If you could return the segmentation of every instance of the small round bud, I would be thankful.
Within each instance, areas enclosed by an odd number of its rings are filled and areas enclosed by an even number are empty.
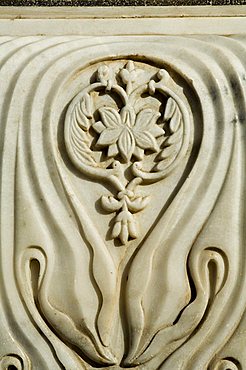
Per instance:
[[[160,80],[164,79],[167,80],[169,79],[169,75],[167,71],[163,69],[160,69],[157,74],[157,76]]]

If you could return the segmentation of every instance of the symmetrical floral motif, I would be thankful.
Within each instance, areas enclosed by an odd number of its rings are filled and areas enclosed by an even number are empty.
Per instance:
[[[117,200],[112,196],[107,197],[105,196],[102,197],[102,204],[104,209],[110,212],[120,211],[115,219],[115,223],[112,232],[112,237],[115,238],[119,237],[122,243],[125,245],[129,237],[133,238],[137,238],[138,232],[136,222],[132,214],[140,211],[145,208],[149,201],[149,198],[134,194],[129,185],[125,190],[121,191],[117,194]]]
[[[144,109],[136,115],[134,108],[125,106],[121,111],[120,114],[113,108],[107,107],[99,109],[102,121],[97,122],[92,126],[100,135],[97,144],[101,146],[109,146],[108,152],[108,156],[115,156],[119,153],[124,161],[126,162],[130,160],[133,154],[139,159],[143,159],[145,149],[149,149],[157,152],[159,148],[156,138],[164,134],[164,130],[155,123],[161,114],[154,112],[150,109]]]
[[[125,65],[117,70],[103,63],[98,69],[96,75],[96,81],[90,85],[76,97],[71,104],[67,114],[65,132],[65,139],[68,152],[78,168],[92,177],[110,181],[118,192],[113,196],[103,196],[101,203],[105,210],[116,214],[111,234],[113,239],[119,238],[122,244],[126,244],[129,238],[136,238],[138,234],[138,228],[133,214],[144,209],[149,201],[149,197],[136,192],[136,185],[158,181],[165,177],[167,172],[174,167],[177,158],[182,154],[184,122],[181,110],[181,103],[176,95],[170,96],[170,91],[165,85],[170,78],[166,70],[160,70],[153,76],[149,77],[142,68],[136,68],[134,61],[128,61]],[[97,159],[99,153],[106,155],[106,160]],[[95,97],[94,93],[104,89],[104,93]],[[105,98],[111,96],[107,105]],[[157,91],[162,98],[155,96]],[[102,100],[100,106],[100,96],[104,96]],[[112,95],[114,100],[112,105]]]
[[[1,46],[1,143],[1,276],[0,369],[42,369],[187,370],[201,369],[218,370],[242,370],[244,366],[246,288],[245,243],[245,192],[246,124],[245,64],[246,42],[245,37],[196,36],[192,37],[109,37],[103,46],[100,39],[67,36],[56,38],[19,37],[10,38],[3,36]],[[166,133],[155,137],[159,150],[145,149],[141,160],[134,153],[126,162],[119,151],[114,156],[108,157],[108,146],[96,145],[101,135],[92,126],[103,120],[100,110],[111,107],[120,115],[125,106],[132,106],[137,118],[141,111],[148,109],[160,115],[154,123]],[[152,63],[129,62],[125,59],[112,60],[111,56],[123,55],[128,51],[140,55],[151,54]],[[113,248],[113,242],[106,242],[105,230],[112,215],[110,232],[129,247]],[[77,95],[67,110],[65,125],[66,152],[61,120],[70,95]],[[153,65],[153,61],[162,61],[169,66],[173,79]],[[108,61],[92,64],[91,57],[100,58],[109,51]],[[103,217],[100,204],[111,214]],[[135,243],[127,240],[137,235]],[[181,162],[169,178],[170,171]],[[81,62],[88,66],[81,71]]]

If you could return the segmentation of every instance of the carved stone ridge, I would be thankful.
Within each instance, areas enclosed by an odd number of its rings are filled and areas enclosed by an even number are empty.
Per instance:
[[[245,226],[246,92],[246,35],[163,35],[156,21],[129,18],[126,23],[140,25],[141,34],[137,37],[129,27],[107,36],[97,37],[72,32],[78,23],[95,27],[95,19],[79,20],[55,20],[61,25],[72,24],[68,34],[52,37],[37,35],[21,37],[0,36],[0,150],[1,154],[0,205],[0,370],[91,370],[95,369],[176,370],[244,370],[246,365],[245,340],[246,274]],[[12,22],[14,29],[23,22],[30,26],[34,21],[17,20]],[[200,20],[186,19],[187,27]],[[37,26],[42,28],[42,20],[35,19]],[[4,23],[0,16],[0,31]]]

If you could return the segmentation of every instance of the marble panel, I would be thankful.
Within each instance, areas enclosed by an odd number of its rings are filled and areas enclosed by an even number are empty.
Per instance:
[[[110,9],[102,15],[100,8],[81,15],[69,12],[25,12],[20,9],[6,9],[0,17],[0,246],[0,370],[91,370],[95,369],[178,370],[246,370],[246,253],[245,202],[246,180],[246,14],[241,7],[238,15],[230,16],[224,8],[211,15],[206,7],[205,14],[191,13],[179,18],[180,8],[165,16],[161,7],[151,14],[144,10],[128,10],[125,17]]]

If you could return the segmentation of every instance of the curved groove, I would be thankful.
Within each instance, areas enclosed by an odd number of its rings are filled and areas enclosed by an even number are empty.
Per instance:
[[[50,209],[51,209],[51,208],[50,207]]]
[[[192,362],[192,367],[194,364],[195,363],[191,361],[191,362],[188,366],[187,364],[187,368],[190,368]],[[220,333],[216,328],[216,336],[217,334],[219,338]],[[207,354],[206,353],[205,351],[203,351],[199,353],[203,354]],[[228,305],[228,309],[230,310],[230,314],[228,315],[231,315],[231,307],[230,309]],[[220,345],[222,345],[223,341],[223,340],[220,339],[221,343]],[[233,300],[230,295],[230,299],[232,303]],[[235,140],[237,139],[238,141],[238,136],[236,136]],[[226,332],[228,333],[227,327],[225,331]],[[233,159],[231,159],[231,163],[233,163]],[[213,349],[215,343],[213,341]],[[239,177],[237,176],[234,177],[238,178],[240,177],[240,174]],[[239,321],[240,316],[239,314],[238,319]],[[223,324],[222,327],[223,328],[224,328]],[[198,367],[198,363],[197,361],[197,365]],[[173,366],[171,365],[169,364],[169,366]],[[201,361],[201,359],[198,360]],[[240,306],[242,307],[241,304]],[[224,315],[224,310],[223,313]],[[188,348],[187,349],[189,352]],[[165,368],[164,366],[163,368]],[[234,161],[235,163],[235,160]],[[236,284],[235,285],[236,287]],[[235,326],[235,323],[234,324]],[[213,350],[214,352],[214,349]]]
[[[151,344],[155,349],[156,353],[151,352],[151,356],[155,356],[158,355],[158,342],[156,342],[156,338],[157,334],[161,336],[163,348],[167,347],[169,341],[175,343],[181,340],[181,344],[184,337],[187,340],[193,334],[194,330],[198,330],[198,328],[202,323],[208,309],[209,301],[214,298],[211,295],[211,289],[213,289],[210,279],[211,279],[209,265],[213,261],[217,261],[218,265],[218,272],[221,268],[224,282],[226,280],[226,276],[224,272],[224,260],[222,257],[223,252],[216,248],[207,248],[194,260],[190,260],[191,264],[190,267],[191,273],[197,293],[196,297],[192,303],[186,306],[176,324],[172,326],[159,331],[152,339]],[[143,362],[148,361],[150,354],[148,354],[149,346],[141,352],[138,358],[138,362]],[[219,288],[222,289],[223,286],[222,281]],[[192,323],[188,320],[192,316]],[[218,294],[219,290],[215,293]]]
[[[41,198],[44,206],[46,202],[46,207],[47,206],[48,206],[47,200],[47,196],[46,196],[45,192],[40,191],[36,185],[35,189],[32,190],[40,192],[40,195],[37,195],[38,198],[43,197]],[[38,173],[35,163],[29,163],[30,171],[28,177],[33,179],[34,175]],[[61,222],[57,222],[56,225],[56,227],[62,231],[63,237],[67,238],[67,236],[65,233],[60,227]],[[54,237],[51,232],[51,245],[55,243],[54,239],[52,242],[53,237]],[[50,206],[49,210],[49,214],[52,215],[52,207]],[[36,182],[37,184],[42,185],[37,177]],[[50,66],[51,68],[54,63],[54,61],[51,62]],[[45,297],[43,302],[47,301]],[[30,92],[30,96],[31,98],[32,91]],[[31,144],[27,145],[29,147],[31,147]],[[75,46],[75,49],[77,49],[77,46]],[[35,88],[36,90],[36,86],[34,84]],[[40,80],[40,77],[37,79]],[[66,51],[65,56],[67,53]],[[51,195],[50,192],[49,195]],[[47,307],[46,307],[47,309],[49,308]],[[25,140],[25,135],[24,138]]]
[[[196,302],[201,299],[200,314],[204,315],[204,311],[210,296],[218,301],[222,287],[210,291],[208,275],[204,275],[203,281],[207,284],[205,289],[199,281],[199,275],[195,278],[198,295],[182,313],[173,327],[163,329],[176,336],[170,346],[169,353],[159,355],[160,340],[153,333],[160,330],[162,318],[155,320],[154,314],[147,323],[144,297],[147,284],[152,284],[151,266],[159,266],[157,260],[167,257],[165,270],[162,275],[164,279],[172,267],[171,262],[178,246],[183,247],[179,258],[187,257],[190,248],[198,251],[195,242],[218,202],[222,192],[224,180],[229,176],[229,169],[235,162],[234,157],[229,155],[234,151],[233,140],[238,140],[238,125],[228,127],[233,120],[232,109],[245,109],[241,79],[229,64],[224,71],[218,67],[226,54],[224,50],[220,54],[218,47],[213,49],[212,57],[214,61],[207,66],[201,62],[207,47],[200,41],[195,43],[194,39],[188,39],[186,47],[187,51],[183,53],[182,60],[178,60],[178,51],[174,49],[183,42],[182,38],[167,38],[167,47],[164,62],[172,68],[180,69],[187,80],[192,77],[199,76],[199,80],[193,80],[193,86],[202,104],[202,97],[212,93],[212,97],[204,115],[204,134],[198,157],[191,172],[180,193],[152,231],[136,254],[130,268],[127,285],[128,319],[132,323],[136,323],[129,335],[134,334],[135,348],[123,364],[149,361],[154,352],[153,368],[169,366],[172,360],[172,355],[179,356],[182,350],[188,354],[182,368],[190,368],[199,349],[196,345],[191,352],[187,351],[186,342],[191,346],[197,336],[193,336],[191,341],[189,330],[196,330],[185,319],[181,327],[186,330],[182,339],[175,331],[188,309],[193,310],[198,316],[196,321],[201,322]],[[65,351],[68,357],[74,359],[74,365],[83,368],[83,364],[69,347],[75,335],[77,328],[72,331],[63,342],[64,334],[60,333],[60,339],[49,329],[57,326],[53,313],[61,311],[54,303],[56,295],[52,296],[52,280],[56,273],[55,266],[60,266],[66,255],[74,268],[73,275],[90,280],[83,269],[89,260],[93,260],[95,278],[98,288],[102,293],[102,301],[106,299],[117,301],[121,284],[117,277],[117,271],[113,271],[114,278],[104,274],[100,266],[110,264],[110,270],[105,270],[108,275],[115,268],[109,252],[102,247],[103,241],[98,239],[91,226],[91,231],[82,227],[88,224],[89,220],[75,198],[71,198],[72,191],[61,166],[61,161],[56,152],[52,127],[53,120],[60,114],[54,111],[59,98],[64,99],[62,89],[64,83],[75,66],[79,64],[79,60],[97,41],[88,41],[87,49],[78,38],[74,43],[64,42],[64,49],[55,46],[42,53],[24,66],[17,79],[12,98],[6,111],[6,120],[16,122],[16,117],[12,112],[17,101],[20,105],[20,91],[25,79],[28,80],[28,94],[21,97],[24,108],[20,106],[17,116],[25,117],[25,121],[19,132],[16,189],[27,189],[26,199],[35,199],[38,203],[33,216],[40,224],[40,236],[44,250],[51,263],[45,274],[44,282],[38,288],[42,314],[49,322],[50,328],[38,319],[34,307],[31,302],[26,303],[36,327],[43,332],[43,337],[57,352],[57,356],[63,365],[67,361],[61,352]],[[103,344],[100,329],[93,328],[93,323],[88,324],[84,321],[80,328],[90,340],[90,349],[86,347],[81,338],[77,342],[87,354],[94,350],[93,360],[99,363],[105,362],[105,367],[122,359],[114,358],[114,348],[107,348]],[[229,96],[224,97],[220,85],[216,79],[220,78],[230,91],[230,84],[227,79],[228,71],[237,78],[240,98],[231,95],[235,106],[226,107]],[[82,281],[71,286],[74,291],[74,303],[78,308],[75,316],[86,317],[84,310],[86,303],[80,300],[79,288],[84,286]],[[177,220],[175,213],[180,203],[184,204],[182,193],[192,185],[194,192],[184,206],[182,217]],[[238,299],[245,283],[241,280],[239,289],[222,301],[227,308],[225,315],[230,309],[230,301]],[[206,364],[209,356],[220,348],[224,339],[220,331],[220,336],[208,353],[198,359]],[[196,218],[196,227],[191,238],[181,245],[181,239],[185,237],[185,229]],[[46,61],[39,71],[39,76],[33,80],[28,78],[29,68],[34,68],[42,59]],[[215,143],[206,141],[207,124],[210,124],[214,137],[220,137],[221,141],[214,147]],[[119,43],[112,41],[108,43],[119,53],[124,42],[128,42],[129,50],[136,50],[136,44],[126,41]],[[162,50],[154,52],[155,44],[152,51],[147,43],[138,48],[148,54],[154,53],[158,59],[162,54]],[[231,271],[227,278],[232,279],[234,287],[239,281],[239,271],[244,274],[245,266],[238,262],[237,278],[233,278]],[[109,317],[114,318],[103,301],[102,306],[98,308],[104,318]],[[143,269],[146,287],[136,286],[136,277],[141,275]],[[77,222],[70,218],[70,214],[76,214],[80,220],[82,229],[77,228]],[[184,59],[192,56],[195,66],[193,71],[189,70],[189,63]],[[205,211],[202,204],[210,195],[211,188],[214,191]],[[207,177],[214,174],[219,168],[221,178],[213,178],[208,182]],[[243,302],[234,312],[239,321]],[[17,279],[23,281],[21,266],[17,272]],[[212,332],[207,323],[203,329],[207,335]],[[208,163],[202,168],[203,178],[201,174],[201,165],[207,155]],[[241,220],[245,220],[244,207],[240,208]],[[215,128],[207,121],[214,115]],[[20,296],[28,301],[28,296],[20,289]],[[203,181],[207,186],[206,192],[199,188]],[[96,303],[100,305],[100,298],[94,291]],[[107,280],[112,282],[111,289],[107,292]],[[107,45],[98,57],[108,53]],[[197,170],[200,174],[200,178],[193,182]],[[222,282],[223,290],[228,288],[224,278]],[[223,136],[221,132],[224,124],[228,125]],[[215,80],[209,69],[217,71]],[[238,158],[242,157],[242,149],[238,147]],[[151,333],[146,333],[146,325],[150,325]],[[210,321],[210,327],[216,318],[217,312]],[[159,234],[157,241],[152,238],[154,233]],[[176,42],[175,46],[169,46],[168,41]],[[55,74],[51,85],[46,83]],[[160,304],[164,304],[166,297],[161,297]],[[51,102],[47,100],[53,92],[54,96]],[[195,202],[199,202],[200,209],[196,210]],[[221,266],[220,262],[216,260],[214,267]],[[210,249],[207,253],[215,253],[219,251]],[[213,163],[209,162],[213,156],[217,159]],[[243,169],[244,161],[240,159],[239,163]],[[182,230],[179,236],[176,231],[178,227]],[[16,248],[16,261],[20,257]],[[218,107],[214,110],[214,98]],[[6,136],[11,135],[8,126]],[[227,144],[227,151],[225,155],[223,149]],[[8,170],[5,164],[3,175]],[[223,322],[223,315],[217,320]],[[175,245],[175,250],[170,250],[172,245]],[[57,209],[61,216],[55,215]],[[231,328],[237,324],[232,321]],[[175,338],[181,342],[175,344]],[[164,341],[169,337],[164,334]],[[92,253],[89,257],[88,247]],[[79,263],[82,258],[82,269]],[[69,228],[69,236],[65,231]],[[242,248],[241,257],[245,253]],[[204,292],[203,299],[199,296]],[[163,361],[169,356],[168,362]],[[61,320],[67,320],[64,315]],[[177,351],[177,345],[182,349]],[[195,49],[197,57],[193,55]],[[44,126],[48,122],[50,127]],[[62,103],[57,107],[62,108]],[[41,129],[40,122],[44,125]],[[67,191],[66,197],[63,190]],[[239,168],[238,173],[242,177]]]
[[[242,368],[239,362],[233,358],[229,357],[220,360],[212,367],[210,368],[209,366],[209,370],[242,370]]]
[[[2,133],[1,138],[7,139],[2,143],[8,143],[8,132],[4,123],[7,121],[9,109],[11,102],[11,97],[16,83],[23,67],[18,64],[14,63],[15,69],[13,71],[13,63],[12,59],[21,61],[22,57],[29,61],[32,57],[30,54],[32,50],[38,54],[40,51],[40,37],[35,37],[33,38],[20,38],[12,40],[14,50],[10,52],[9,57],[3,58],[1,72],[4,73],[4,68],[8,69],[9,68],[13,74],[12,79],[6,81],[9,85],[6,84],[6,97],[4,101],[1,123],[2,129]],[[14,162],[15,155],[11,153],[13,148],[15,152],[15,146],[12,146],[15,138],[12,131],[12,125],[11,123],[9,129],[11,137],[11,147],[6,149],[6,144],[1,149],[3,162],[1,174],[1,185],[3,197],[1,203],[3,213],[12,215],[12,209],[13,203],[8,201],[5,205],[5,196],[10,193],[10,199],[15,199],[12,193],[13,189],[9,185],[10,177],[13,173],[14,167],[11,162],[12,158]],[[13,304],[8,305],[9,300],[11,302],[17,298],[13,284],[10,289],[10,282],[9,278],[7,284],[8,288],[5,292],[5,297],[3,300],[8,307],[4,310],[8,313],[8,318],[10,323],[18,316],[20,308],[22,304],[18,302],[18,312],[13,313]],[[9,223],[7,220],[7,227],[5,227],[5,218],[1,214],[2,240],[2,245],[8,244],[12,244],[12,238],[14,234],[11,229],[13,226],[13,219]],[[31,349],[30,332],[28,338],[24,333],[22,328],[18,328],[18,329],[22,336],[22,343],[27,348]],[[3,249],[1,252],[7,255],[2,257],[2,261],[13,261],[13,248],[8,249]],[[0,270],[4,272],[7,267],[8,271],[7,277],[10,274],[9,263],[4,263]],[[39,356],[37,348],[36,347],[33,351],[38,359]],[[28,359],[25,359],[25,366],[29,367],[30,365]],[[17,325],[16,323],[15,332],[14,337],[17,333]],[[3,93],[4,83],[2,82],[1,87]],[[10,292],[14,296],[9,299]],[[24,45],[16,47],[16,45],[23,44],[24,40]],[[9,42],[10,50],[12,47],[11,42]],[[2,293],[4,290],[4,285],[2,288]],[[25,53],[28,49],[29,53]],[[5,182],[7,178],[7,185]],[[8,190],[6,192],[6,185]],[[17,303],[15,307],[17,308]]]
[[[236,68],[237,64],[234,56],[234,62],[232,66],[230,63],[224,64],[222,63],[227,56],[232,56],[226,52],[224,49],[219,52],[218,50],[220,46],[218,42],[214,47],[215,53],[215,60],[217,59],[220,65],[226,66],[225,76],[229,79],[231,84],[231,74],[238,82],[238,88],[235,92],[232,88],[233,94],[232,98],[234,102],[236,112],[240,111],[240,112],[244,111],[243,115],[245,118],[245,113],[246,110],[245,105],[244,92],[242,86],[242,82],[238,75],[238,72]],[[238,319],[236,320],[232,314],[231,309],[229,302],[231,302],[236,309],[237,312],[239,307],[235,307],[234,302],[235,302],[232,293],[228,298],[228,302],[224,303],[225,307],[228,307],[228,311],[223,310],[223,315],[220,316],[221,323],[224,317],[227,322],[227,327],[224,331],[225,338],[223,341],[222,331],[219,332],[215,329],[213,345],[214,348],[216,343],[215,338],[218,342],[217,346],[217,350],[221,347],[226,339],[228,339],[228,314],[231,318],[231,324],[235,328],[239,319],[240,319],[242,312],[240,315],[236,314],[235,317]],[[233,156],[231,156],[230,167],[233,165],[233,159],[235,163],[240,163],[240,145],[237,150],[238,142],[240,142],[239,135],[239,127],[236,122],[241,123],[239,118],[240,114],[238,114],[234,123],[236,125],[235,130],[236,135],[235,137],[233,150],[239,152]],[[239,286],[243,287],[244,283],[240,277],[240,273],[236,270],[237,272],[237,279],[234,283],[233,287],[235,288],[231,287],[231,291],[237,295],[238,289],[235,287]],[[194,365],[194,360],[190,360],[190,363],[187,362],[187,369],[192,365]],[[209,362],[209,354],[208,350],[205,352],[199,352],[203,355],[207,355]],[[201,362],[201,355],[196,360],[195,365]],[[237,175],[238,179],[242,177],[242,172]],[[240,306],[243,313],[244,305],[240,303]],[[238,261],[238,265],[236,269],[240,269],[240,261]],[[238,251],[238,255],[242,255],[243,252]],[[227,73],[229,68],[233,72]],[[235,157],[237,154],[238,158],[236,160]],[[243,244],[240,243],[241,247],[243,248]],[[211,352],[214,351],[211,347]],[[244,68],[242,64],[242,71]],[[232,336],[233,331],[232,329],[231,334]],[[228,179],[229,174],[227,174]],[[238,235],[240,236],[240,231]],[[206,46],[203,48],[206,49]],[[240,209],[240,206],[237,208]],[[240,218],[243,220],[243,217]],[[239,185],[240,187],[240,180]]]
[[[22,358],[20,356],[11,353],[11,354],[6,355],[1,357],[0,360],[0,369],[3,370],[7,369],[9,370],[13,369],[14,370],[24,370],[24,366]]]
[[[151,244],[153,245],[155,244],[151,243],[149,243],[150,245],[149,246],[148,243],[144,245],[146,249],[148,248],[148,251],[147,251],[149,254],[150,248],[151,250]],[[198,57],[196,57],[196,68],[199,61],[200,64],[201,66],[200,57],[198,62]],[[138,260],[138,265],[141,266],[143,266],[143,263],[139,261]],[[166,230],[162,230],[162,233],[165,235]],[[204,64],[203,65],[203,73],[205,69],[206,68]],[[201,153],[199,153],[198,162],[200,157],[201,160]],[[209,165],[212,167],[214,167],[214,163]],[[145,273],[145,281],[147,281],[146,276],[146,270]],[[214,78],[214,83],[216,87],[216,81]],[[179,203],[185,203],[180,200],[179,199]],[[201,205],[199,205],[199,210],[201,209]],[[136,307],[135,303],[134,305],[133,303],[133,307]],[[200,178],[199,180],[199,182],[202,183]],[[143,292],[142,288],[140,292],[143,293]],[[184,230],[182,229],[184,228],[180,227],[181,230]],[[194,234],[194,228],[193,230],[193,236]],[[151,257],[146,258],[149,260],[150,258]],[[189,58],[187,54],[187,59]],[[193,182],[193,187],[194,185],[194,180]],[[218,150],[218,148],[214,149],[217,150]],[[201,179],[201,173],[199,176],[200,176]],[[193,196],[192,194],[193,198],[194,198],[194,193]],[[165,224],[164,222],[163,220],[163,224]],[[156,244],[160,244],[160,241],[159,243]],[[193,58],[195,58],[194,55]],[[196,209],[196,207],[193,208]],[[168,224],[167,221],[166,224]],[[187,205],[187,200],[186,203]],[[136,317],[135,319],[137,319]],[[211,77],[211,74],[210,75]]]

